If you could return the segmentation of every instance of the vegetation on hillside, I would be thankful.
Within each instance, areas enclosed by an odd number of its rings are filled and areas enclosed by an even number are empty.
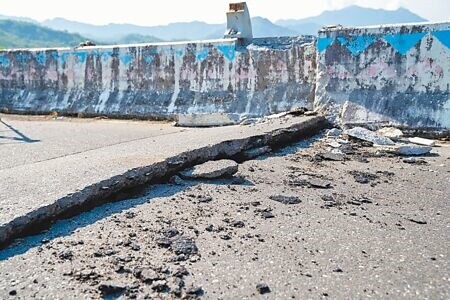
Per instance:
[[[39,47],[77,46],[81,42],[86,41],[87,39],[78,34],[74,34],[66,32],[53,30],[48,28],[31,23],[11,20],[0,20],[0,48],[16,48]]]

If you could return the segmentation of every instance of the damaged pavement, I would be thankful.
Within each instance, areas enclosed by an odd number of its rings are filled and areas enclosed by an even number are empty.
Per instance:
[[[448,241],[450,237],[448,229],[449,212],[447,200],[450,193],[450,144],[445,141],[412,140],[397,132],[396,137],[359,128],[343,131],[339,129],[324,130],[318,125],[303,127],[298,125],[313,121],[288,117],[275,120],[268,124],[217,128],[209,134],[208,128],[200,132],[208,141],[208,149],[223,141],[225,135],[238,132],[228,144],[228,155],[219,154],[190,162],[171,160],[170,166],[178,166],[153,184],[146,184],[135,196],[113,202],[106,199],[90,210],[77,212],[73,217],[53,220],[54,224],[40,233],[13,240],[9,246],[0,251],[0,298],[62,298],[67,299],[94,298],[157,299],[178,298],[233,299],[264,297],[270,299],[303,298],[449,298],[450,280]],[[150,131],[136,131],[132,141],[123,141],[124,145],[158,138],[145,136]],[[173,135],[196,136],[200,133],[194,129],[172,128]],[[49,157],[33,157],[35,164],[57,160]],[[298,143],[277,149],[276,144],[284,145],[292,141],[291,134]],[[394,149],[422,149],[420,156],[415,150],[404,153]],[[45,125],[46,121],[35,121],[33,128]],[[10,165],[2,169],[3,176],[14,167]],[[19,126],[20,121],[7,120],[8,124]],[[84,157],[89,163],[89,150],[85,149]],[[180,138],[186,148],[190,140]],[[266,141],[254,143],[253,136]],[[251,144],[236,142],[251,139]]]

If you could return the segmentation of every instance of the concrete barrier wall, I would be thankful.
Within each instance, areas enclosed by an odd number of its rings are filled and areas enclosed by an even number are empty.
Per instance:
[[[315,80],[315,49],[313,36],[290,38],[256,39],[248,47],[238,47],[234,39],[181,43],[133,45],[98,47],[39,49],[0,51],[0,109],[13,112],[46,113],[55,111],[63,113],[128,117],[167,118],[179,113],[201,113],[220,112],[245,114],[256,116],[271,114],[297,107],[313,107]]]
[[[417,129],[450,129],[450,22],[440,24],[426,24],[370,27],[358,28],[328,28],[321,31],[317,42],[318,64],[315,107],[328,113],[331,118],[343,124],[367,124],[384,125],[389,124]]]

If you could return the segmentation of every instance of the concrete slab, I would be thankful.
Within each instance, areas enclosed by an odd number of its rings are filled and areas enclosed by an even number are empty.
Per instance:
[[[49,120],[43,117],[32,117],[0,115],[0,183],[0,244],[18,236],[40,222],[47,221],[64,213],[74,207],[113,197],[119,191],[147,183],[198,163],[221,157],[229,157],[251,148],[279,143],[283,140],[314,133],[326,125],[323,117],[300,117],[279,119],[255,126],[235,126],[216,128],[177,128],[165,123],[115,120],[76,119],[66,118],[59,120]]]

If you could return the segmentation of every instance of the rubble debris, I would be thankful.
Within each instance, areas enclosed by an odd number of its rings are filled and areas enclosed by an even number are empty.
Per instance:
[[[336,128],[331,128],[333,129],[328,130],[326,134],[327,137],[338,137],[344,132],[340,129]]]
[[[405,163],[412,164],[417,164],[421,165],[428,164],[425,160],[421,159],[418,159],[414,157],[408,157],[401,160]]]
[[[300,108],[295,108],[290,110],[288,113],[289,115],[298,116],[305,115],[306,112],[308,112],[308,109],[304,107],[298,107]]]
[[[243,159],[248,160],[252,159],[257,157],[271,152],[273,150],[268,146],[263,146],[265,147],[261,147],[248,150],[244,151],[241,155]]]
[[[400,129],[393,127],[385,127],[378,130],[377,133],[394,141],[398,141],[399,140],[403,137],[403,133]]]
[[[198,253],[198,249],[195,243],[192,239],[180,236],[172,240],[171,247],[172,250],[178,255],[182,254],[187,255],[194,255]]]
[[[431,152],[432,151],[432,147],[416,145],[412,144],[397,144],[399,145],[391,146],[385,146],[379,147],[379,150],[389,153],[392,153],[397,155],[406,156],[419,156],[427,154]]]
[[[256,285],[256,288],[259,294],[263,294],[270,293],[271,291],[269,287],[266,283],[260,283]]]
[[[392,140],[388,138],[378,134],[365,128],[359,127],[355,127],[353,128],[345,131],[345,135],[346,134],[351,137],[365,141],[371,143],[375,145],[395,145],[395,144]]]
[[[410,138],[407,140],[411,143],[424,146],[433,147],[436,145],[436,141],[428,139],[417,137],[413,137],[415,138]]]
[[[182,178],[189,179],[215,179],[229,177],[233,176],[234,174],[238,172],[238,165],[235,161],[229,160],[221,160],[217,161],[211,161],[195,166],[192,168],[181,172],[180,174]]]
[[[288,205],[297,204],[301,203],[301,201],[299,197],[293,196],[275,195],[273,195],[268,198],[274,201],[282,203]]]
[[[379,178],[376,174],[368,173],[369,172],[355,171],[350,171],[349,173],[352,175],[357,183],[366,184],[370,183],[370,182],[375,180]]]
[[[126,286],[119,283],[111,282],[102,282],[104,283],[100,283],[100,284],[98,287],[103,296],[108,296],[117,295],[117,296],[125,292],[127,288]]]
[[[426,225],[427,223],[427,221],[414,219],[412,218],[408,218],[407,220],[414,223],[421,225]]]
[[[344,161],[345,159],[345,154],[341,153],[330,152],[327,152],[323,153],[319,153],[315,156],[323,160],[334,161]]]

